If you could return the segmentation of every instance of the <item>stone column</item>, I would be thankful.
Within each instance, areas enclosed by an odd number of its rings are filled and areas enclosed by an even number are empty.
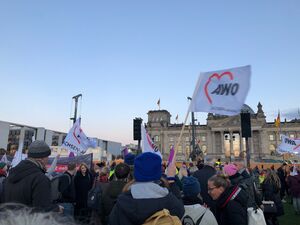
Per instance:
[[[224,141],[224,131],[221,131],[221,151],[222,155],[225,155]]]
[[[0,148],[5,148],[3,149],[7,150],[8,141],[9,133],[10,124],[5,122],[0,121]]]
[[[240,140],[240,153],[243,152],[244,152],[243,138],[241,132],[239,132]]]
[[[230,159],[232,160],[234,158],[233,145],[233,133],[234,132],[230,131]]]
[[[215,149],[215,133],[216,132],[212,131],[212,154],[215,155],[216,154]]]
[[[19,148],[22,144],[22,148],[23,148],[25,136],[25,133],[26,127],[22,127],[20,131],[19,142]]]

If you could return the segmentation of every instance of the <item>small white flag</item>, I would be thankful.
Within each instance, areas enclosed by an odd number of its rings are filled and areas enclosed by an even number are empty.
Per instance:
[[[144,126],[142,124],[141,126],[142,142],[142,152],[151,152],[157,154],[162,158],[161,152],[160,152],[158,148],[153,142],[146,130]]]
[[[0,161],[0,162],[4,162],[4,163],[8,164],[9,162],[7,158],[6,153],[2,156],[2,157]]]
[[[77,155],[81,155],[85,153],[89,147],[94,148],[96,147],[96,142],[86,136],[80,126],[80,119],[81,121],[80,117],[74,124],[72,128],[70,130],[63,143],[61,147],[70,151]]]
[[[298,155],[300,154],[300,140],[298,139],[292,139],[284,135],[280,135],[282,141],[280,145],[278,146],[277,151],[282,154],[283,153],[289,153],[293,154]]]
[[[27,155],[22,153],[23,146],[23,142],[22,141],[19,145],[18,149],[15,153],[14,157],[11,164],[12,166],[12,168],[16,166],[23,160],[27,158]]]
[[[248,92],[250,87],[251,66],[243,66],[245,67],[240,67],[224,70],[200,73],[200,75],[194,92],[189,111],[194,112],[207,112],[214,113],[222,115],[234,115],[239,114],[242,107],[245,101]]]

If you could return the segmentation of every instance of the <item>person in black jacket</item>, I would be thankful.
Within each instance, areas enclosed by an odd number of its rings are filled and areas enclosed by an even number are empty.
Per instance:
[[[153,215],[155,213],[163,209],[168,209],[171,215],[181,218],[184,214],[184,207],[182,201],[175,196],[172,192],[178,189],[174,181],[175,180],[176,168],[173,164],[168,168],[168,174],[170,181],[170,189],[167,188],[160,185],[160,181],[162,173],[161,170],[161,163],[162,161],[159,155],[150,152],[146,152],[136,157],[134,164],[134,175],[135,179],[124,187],[125,192],[120,195],[109,217],[109,225],[139,225],[144,223],[146,219]]]
[[[268,169],[267,170],[266,178],[262,184],[262,187],[263,197],[265,201],[274,201],[275,204],[277,209],[277,213],[275,214],[270,214],[265,212],[265,217],[267,224],[268,225],[274,225],[279,224],[278,221],[277,217],[282,215],[284,214],[284,210],[282,202],[280,196],[280,191],[281,185],[280,180],[278,176],[275,171]]]
[[[93,178],[91,174],[88,169],[88,167],[85,163],[81,163],[77,172],[74,179],[75,191],[76,196],[75,211],[75,219],[82,222],[88,222],[90,218],[91,214],[91,210],[89,209],[88,208],[87,203],[88,193],[91,188],[92,188],[93,182]]]
[[[48,163],[48,156],[52,153],[49,147],[44,141],[40,141],[36,140],[29,146],[28,155],[28,159],[22,161],[15,167],[11,169],[9,175],[4,183],[4,202],[8,202],[19,203],[44,211],[49,211],[53,210],[62,212],[63,208],[56,205],[52,204],[51,199],[51,189],[50,180],[45,176],[47,161]]]
[[[215,202],[213,201],[211,197],[208,193],[207,183],[209,178],[216,174],[216,171],[212,166],[206,165],[201,166],[201,167],[198,164],[198,168],[202,168],[197,171],[191,176],[193,176],[197,178],[200,184],[201,190],[201,195],[203,199],[203,202],[209,207],[211,211],[215,214],[216,208]]]
[[[62,196],[60,200],[59,201],[64,208],[64,215],[70,216],[73,217],[74,215],[75,194],[74,177],[74,176],[76,172],[76,163],[71,162],[69,163],[68,164],[68,169],[65,173],[64,171],[64,175],[60,177],[59,186],[59,190],[63,191],[62,192]]]
[[[104,189],[102,194],[101,201],[101,210],[100,214],[102,223],[102,225],[104,225],[108,223],[108,218],[116,202],[118,197],[122,192],[122,191],[128,180],[128,178],[130,171],[130,167],[125,163],[121,163],[116,166],[114,176],[115,174],[114,180],[109,183],[105,190]]]
[[[233,186],[230,183],[229,179],[224,175],[215,175],[208,180],[208,191],[210,195],[216,202],[216,218],[219,225],[247,225],[248,221],[247,212],[247,203],[248,197],[246,193],[242,188],[237,185]]]

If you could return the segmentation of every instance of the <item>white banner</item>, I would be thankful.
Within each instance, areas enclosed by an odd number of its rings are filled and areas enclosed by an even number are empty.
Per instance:
[[[73,126],[66,137],[61,147],[70,151],[77,155],[81,155],[85,153],[89,147],[94,148],[96,147],[96,144],[94,140],[92,140],[86,136],[80,126],[80,117],[74,124]]]
[[[24,144],[23,141],[19,144],[18,150],[15,152],[14,157],[11,164],[12,168],[16,166],[23,160],[27,158],[27,154],[24,154],[22,153],[23,145]]]
[[[207,112],[214,113],[222,115],[234,115],[239,114],[242,107],[244,103],[250,87],[251,66],[246,66],[217,71],[200,73],[200,74],[193,96],[189,110],[192,112]]]
[[[142,142],[142,152],[151,152],[157,154],[162,158],[162,157],[161,153],[157,147],[153,142],[151,138],[147,132],[144,126],[142,124],[141,126]]]
[[[282,142],[281,143],[278,147],[277,150],[279,153],[287,153],[296,154],[300,154],[300,139],[292,139],[284,135],[280,135],[281,137]]]

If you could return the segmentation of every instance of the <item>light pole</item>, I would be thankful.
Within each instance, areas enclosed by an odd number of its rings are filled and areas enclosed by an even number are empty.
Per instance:
[[[74,98],[75,102],[75,106],[74,117],[69,119],[73,120],[73,124],[76,122],[77,116],[78,100],[81,96],[82,98],[82,94],[78,94],[78,95],[72,97],[73,100]]]

